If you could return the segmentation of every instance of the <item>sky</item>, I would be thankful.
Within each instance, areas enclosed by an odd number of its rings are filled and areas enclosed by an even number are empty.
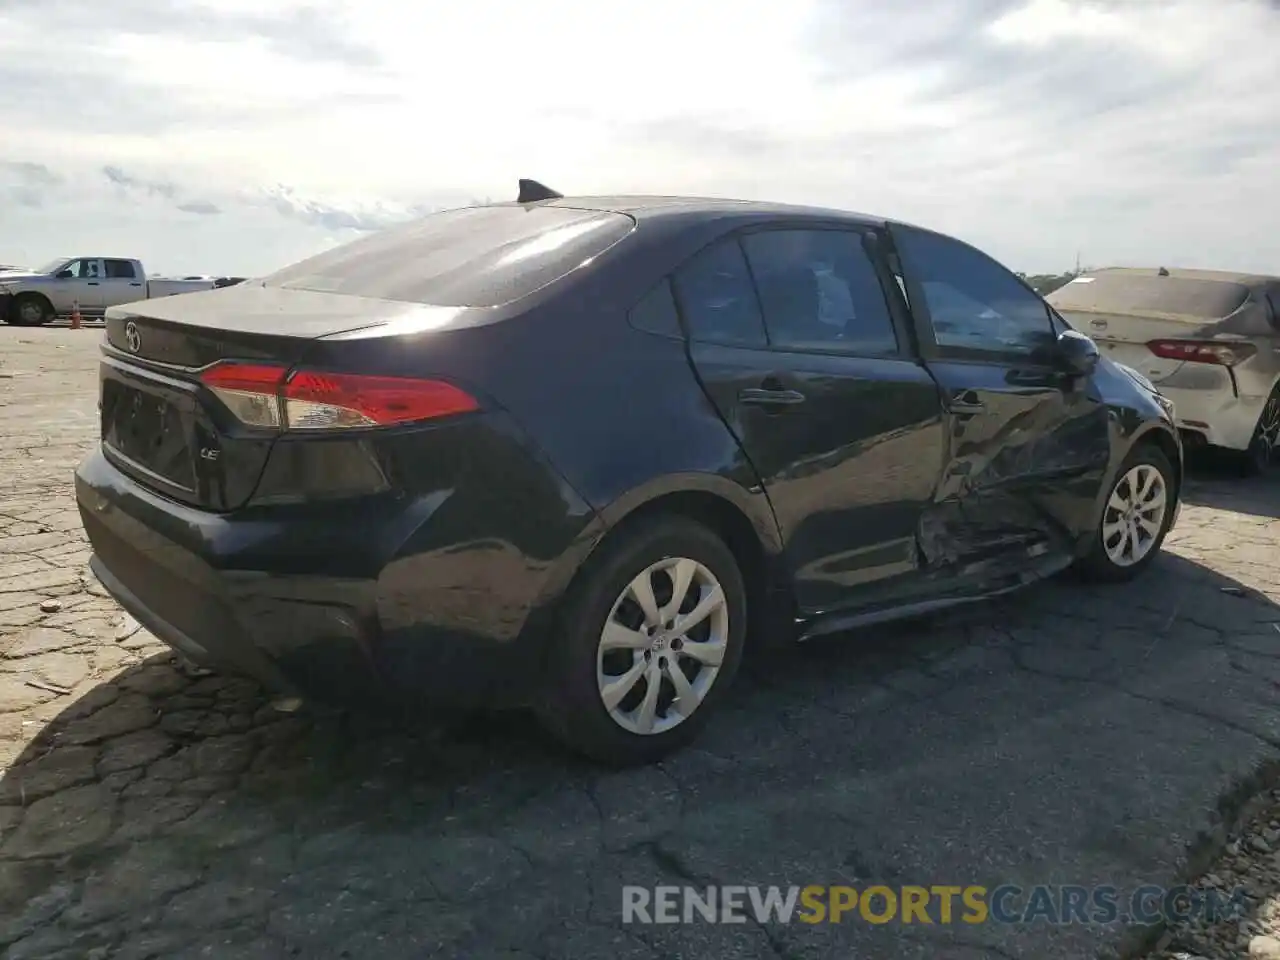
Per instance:
[[[260,275],[380,227],[438,209],[515,198],[518,177],[533,177],[566,194],[697,194],[834,206],[918,223],[964,238],[1019,271],[1060,272],[1076,264],[1202,267],[1280,272],[1280,2],[1274,0],[652,0],[645,3],[487,0],[416,4],[387,0],[0,0],[0,264],[35,265],[58,256],[137,256],[151,272]]]

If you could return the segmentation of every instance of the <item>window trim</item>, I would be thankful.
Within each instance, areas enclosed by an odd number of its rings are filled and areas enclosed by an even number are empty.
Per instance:
[[[1051,326],[1056,337],[1061,337],[1064,332],[1069,331],[1076,332],[1075,329],[1052,305],[1045,301],[1048,310]]]
[[[924,358],[924,352],[914,320],[911,302],[913,297],[910,278],[895,243],[894,238],[887,224],[868,231],[868,238],[875,247],[872,256],[899,340],[900,356],[906,359]],[[893,263],[895,259],[901,273],[904,290],[899,286]]]
[[[895,307],[885,289],[885,279],[877,250],[869,249],[868,240],[875,233],[875,229],[864,224],[825,220],[802,220],[780,219],[763,223],[754,224],[738,229],[731,234],[737,241],[746,262],[765,329],[768,350],[775,353],[873,360],[900,360],[911,356],[910,341],[895,311]],[[855,239],[873,269],[896,342],[893,352],[870,352],[846,349],[836,349],[778,345],[773,340],[760,297],[759,286],[751,260],[742,241],[747,235],[775,232],[828,232],[849,234]]]
[[[1263,299],[1268,315],[1268,320],[1273,329],[1280,330],[1280,287],[1264,288],[1263,293]]]
[[[682,315],[675,288],[673,272],[661,275],[626,311],[626,319],[629,326],[638,332],[671,340],[689,342],[688,331]],[[667,333],[641,326],[635,322],[636,310],[664,286],[671,303],[675,321],[675,333]]]
[[[893,237],[895,250],[901,262],[908,291],[908,299],[914,305],[911,309],[917,340],[922,357],[926,360],[1008,364],[1012,362],[1024,367],[1053,368],[1052,362],[1033,354],[1007,350],[958,347],[941,344],[937,341],[927,300],[916,265],[898,237],[911,234],[930,235],[966,248],[1000,269],[1040,303],[1043,311],[1046,331],[1057,336],[1050,305],[1028,284],[1014,272],[986,253],[970,244],[949,235],[924,228],[895,223],[889,225],[889,233]]]
[[[740,237],[740,231],[730,231],[713,239],[692,253],[663,277],[668,280],[677,311],[679,321],[686,343],[691,346],[698,344],[724,348],[766,352],[770,350],[769,332],[754,275]],[[746,269],[749,286],[760,320],[765,342],[761,344],[750,344],[739,342],[729,342],[695,337],[688,316],[688,311],[677,278],[679,274],[697,260],[722,243],[728,243],[736,247]]]

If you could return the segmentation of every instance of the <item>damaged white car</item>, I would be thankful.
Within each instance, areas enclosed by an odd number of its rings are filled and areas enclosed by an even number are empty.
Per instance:
[[[1175,406],[1176,423],[1188,445],[1207,444],[1237,453],[1242,467],[1252,475],[1280,466],[1280,277],[1199,270],[1113,268],[1086,272],[1045,298],[1073,326],[1092,337],[1110,358],[1133,368],[1150,380]]]

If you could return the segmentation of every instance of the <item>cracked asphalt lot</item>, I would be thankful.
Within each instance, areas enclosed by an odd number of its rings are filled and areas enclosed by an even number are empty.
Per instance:
[[[1126,943],[1124,926],[872,925],[854,917],[839,925],[623,925],[621,887],[630,884],[1110,884],[1125,891],[1145,882],[1169,884],[1195,869],[1193,854],[1223,835],[1222,812],[1280,759],[1280,487],[1198,477],[1165,558],[1136,586],[1094,589],[1059,581],[954,615],[795,648],[749,662],[726,708],[694,748],[652,769],[601,773],[562,756],[522,716],[433,720],[339,714],[277,715],[250,682],[184,670],[107,599],[86,570],[88,552],[72,499],[71,470],[96,439],[96,331],[0,329],[0,949],[18,958],[532,958],[868,958],[1091,957]]]

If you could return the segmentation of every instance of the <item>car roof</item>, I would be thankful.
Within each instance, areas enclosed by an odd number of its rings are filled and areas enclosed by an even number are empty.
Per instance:
[[[867,226],[882,226],[893,221],[884,217],[832,208],[761,201],[705,197],[642,195],[604,195],[565,197],[537,202],[537,205],[558,206],[625,214],[639,221],[672,218],[688,219],[703,214],[710,220],[726,216],[761,217],[801,217],[835,220]]]

